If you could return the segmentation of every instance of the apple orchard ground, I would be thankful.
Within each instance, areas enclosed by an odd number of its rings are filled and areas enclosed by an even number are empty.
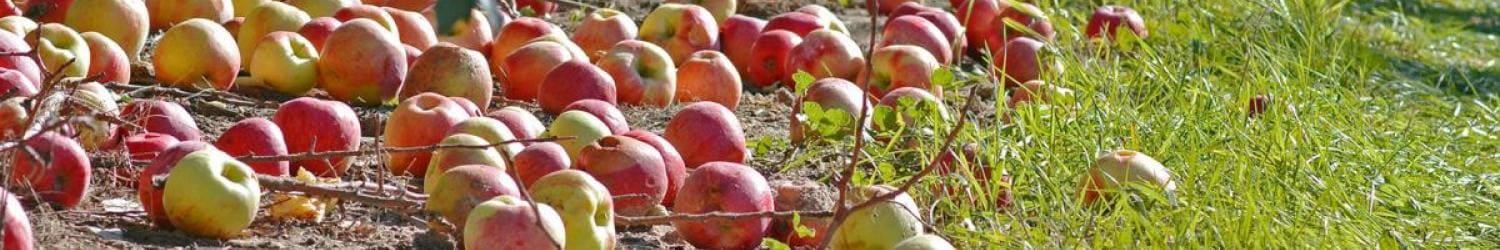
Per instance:
[[[1214,248],[1433,247],[1500,248],[1500,72],[1500,2],[1479,0],[1421,1],[1176,1],[1154,0],[1125,1],[1147,19],[1152,38],[1110,52],[1082,40],[1081,29],[1096,1],[1042,1],[1037,1],[1058,30],[1056,70],[1043,78],[1077,91],[1077,102],[1058,108],[1017,110],[1015,124],[998,123],[993,95],[981,95],[984,108],[968,113],[974,127],[964,129],[959,141],[981,144],[981,162],[1013,174],[1014,206],[1003,210],[969,195],[949,197],[919,187],[913,195],[930,223],[963,249],[1017,248],[1181,246]],[[67,212],[35,207],[31,212],[39,244],[48,249],[70,249],[214,246],[261,248],[450,248],[451,240],[401,213],[350,203],[322,223],[256,221],[246,238],[224,241],[197,239],[175,232],[152,229],[134,207],[133,178],[115,178],[111,169],[126,167],[119,155],[96,155],[96,188],[84,206]],[[737,112],[757,153],[751,164],[773,180],[823,180],[843,160],[851,142],[795,147],[785,141],[788,111],[784,96],[751,93]],[[1139,203],[1121,202],[1108,209],[1079,207],[1075,190],[1079,178],[1097,154],[1115,148],[1137,149],[1164,162],[1179,183],[1175,206],[1160,195],[1146,193]],[[936,140],[913,146],[871,144],[858,184],[897,183],[912,175],[938,147]],[[213,136],[244,117],[268,116],[274,111],[172,97],[190,109],[206,132]],[[621,229],[624,247],[653,249],[684,246],[668,227]],[[678,107],[658,109],[624,107],[632,126],[658,132]],[[870,24],[864,10],[823,3],[845,18],[860,45],[865,45]],[[763,18],[797,8],[803,1],[753,0],[739,12]],[[1245,119],[1245,103],[1257,93],[1275,97],[1270,109],[1258,119]],[[620,8],[639,19],[656,3],[585,1]],[[381,174],[374,157],[363,157],[354,169],[356,178],[373,178]],[[367,136],[378,130],[383,110],[361,109]],[[566,8],[551,19],[570,31],[581,12]],[[969,90],[994,91],[986,87],[964,87],[948,92],[949,106],[957,106]],[[959,77],[971,86],[980,70],[970,60]],[[959,184],[961,191],[986,194],[1002,187]],[[925,179],[923,185],[953,185],[966,179]],[[258,95],[274,102],[287,97]],[[946,7],[946,0],[928,3]],[[136,77],[151,76],[140,69]]]

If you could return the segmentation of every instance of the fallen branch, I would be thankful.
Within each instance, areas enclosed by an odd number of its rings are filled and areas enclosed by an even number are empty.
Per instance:
[[[626,216],[616,215],[614,220],[617,226],[662,225],[669,224],[675,221],[706,220],[714,219],[725,220],[733,220],[771,217],[772,218],[789,219],[799,216],[805,218],[829,217],[834,215],[834,211],[773,211],[742,213],[734,213],[717,211],[713,212],[700,214],[684,214],[680,213],[660,216]]]
[[[423,194],[411,192],[400,186],[391,186],[377,183],[361,181],[332,184],[310,184],[304,183],[294,178],[263,175],[255,175],[259,184],[265,190],[284,192],[297,192],[310,196],[336,198],[340,200],[353,201],[374,206],[409,211],[420,209],[423,205],[427,197]]]
[[[851,211],[844,203],[848,200],[848,194],[851,187],[853,175],[860,162],[864,146],[864,140],[861,136],[865,130],[870,102],[861,102],[858,120],[853,125],[856,129],[854,134],[855,141],[851,153],[851,160],[846,168],[842,170],[835,186],[838,189],[834,212],[834,219],[829,228],[830,235]],[[866,9],[870,17],[869,49],[865,51],[865,58],[871,58],[875,45],[878,24],[877,19],[880,14],[877,10],[879,1],[866,1]],[[832,241],[832,237],[825,237],[817,249],[827,249]],[[865,63],[864,74],[873,74],[873,63]],[[868,82],[860,81],[860,89],[868,89]]]
[[[166,95],[170,95],[185,98],[194,98],[212,101],[218,101],[231,104],[264,108],[279,108],[279,104],[228,92],[212,89],[206,89],[195,92],[191,92],[176,88],[157,86],[159,83],[152,80],[137,80],[136,82],[152,84],[150,85],[140,85],[124,83],[104,83],[107,88],[123,91],[125,95],[132,95],[135,93],[152,93]]]
[[[475,145],[445,145],[439,144],[423,146],[403,147],[395,147],[337,151],[311,152],[305,152],[296,154],[282,155],[271,155],[259,156],[253,155],[236,157],[237,160],[244,162],[260,162],[293,161],[321,159],[340,157],[349,157],[381,154],[423,152],[431,152],[439,149],[454,148],[461,148],[478,149],[491,148],[513,143],[545,142],[567,140],[574,138],[572,137],[546,137],[540,138],[509,140],[491,144]]]

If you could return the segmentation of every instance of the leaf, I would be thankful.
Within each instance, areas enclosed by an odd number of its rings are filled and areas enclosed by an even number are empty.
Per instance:
[[[931,76],[930,81],[933,85],[942,86],[946,89],[956,89],[954,85],[954,81],[955,77],[953,72],[946,66],[940,67],[934,70],[933,74]]]
[[[771,238],[763,238],[762,245],[771,250],[791,250],[792,248],[786,244]]]
[[[799,96],[804,96],[808,87],[816,80],[812,75],[805,71],[800,71],[794,73],[792,77],[795,83],[795,93]]]
[[[804,238],[808,238],[812,237],[816,235],[816,231],[808,227],[801,223],[800,213],[794,213],[793,216],[792,225],[795,225],[794,230],[798,237]]]

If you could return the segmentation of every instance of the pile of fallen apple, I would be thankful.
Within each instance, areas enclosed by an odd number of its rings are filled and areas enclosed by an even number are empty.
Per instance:
[[[989,60],[997,80],[1013,93],[1007,105],[1059,103],[1072,90],[1038,81],[1045,70],[1043,47],[1055,37],[1050,21],[1036,6],[993,0],[953,0],[954,12],[907,0],[881,0],[877,12],[887,18],[869,59],[832,11],[816,4],[764,19],[735,14],[735,0],[692,1],[702,5],[662,3],[639,23],[621,11],[594,9],[570,35],[542,18],[504,15],[492,31],[490,16],[476,10],[454,25],[436,25],[431,0],[394,0],[360,4],[358,0],[32,0],[19,7],[0,0],[0,53],[0,95],[7,97],[0,109],[0,130],[13,157],[7,179],[12,190],[63,208],[74,208],[88,195],[91,175],[89,152],[124,151],[134,160],[149,162],[136,178],[140,202],[153,224],[212,239],[239,237],[260,212],[262,191],[256,175],[344,178],[353,159],[329,157],[282,161],[243,161],[245,156],[278,156],[360,150],[362,129],[381,129],[382,147],[452,146],[429,151],[392,153],[382,158],[392,174],[421,178],[427,208],[458,227],[466,248],[601,249],[616,246],[614,217],[675,214],[744,213],[791,210],[777,202],[808,187],[769,185],[764,176],[744,164],[751,156],[735,110],[743,93],[800,88],[793,112],[800,113],[804,102],[853,115],[867,106],[934,104],[943,118],[951,119],[933,75],[966,55]],[[827,218],[804,218],[799,225],[769,217],[674,221],[678,233],[693,246],[712,249],[754,249],[768,236],[797,247],[817,246],[829,236],[834,249],[952,249],[943,238],[925,234],[918,206],[905,195],[858,211],[831,236]],[[216,138],[205,138],[190,114],[176,103],[151,99],[124,100],[107,85],[130,82],[132,63],[149,61],[157,83],[170,87],[224,91],[254,89],[301,97],[282,103],[273,117],[243,119]],[[1127,181],[1175,188],[1166,169],[1145,154],[1122,149],[1100,157],[1083,184],[1084,201],[1093,202]],[[1106,6],[1095,11],[1085,31],[1091,39],[1113,40],[1118,33],[1143,38],[1148,34],[1139,15],[1126,7]],[[683,104],[662,133],[633,129],[616,105],[661,106]],[[33,244],[25,211],[13,192],[5,192],[5,249],[29,249]],[[382,128],[362,128],[351,106],[395,106]],[[519,0],[516,13],[546,15],[557,8],[551,2]],[[535,101],[550,125],[523,107],[496,107],[496,92],[513,101]],[[854,188],[852,203],[897,190],[884,185]],[[804,115],[792,120],[790,135],[795,142],[808,138]],[[144,51],[150,31],[164,30],[154,50]],[[39,120],[103,116],[111,119],[68,119],[52,125]]]

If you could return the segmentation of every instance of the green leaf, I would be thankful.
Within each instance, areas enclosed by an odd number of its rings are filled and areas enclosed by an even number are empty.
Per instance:
[[[763,238],[762,245],[771,250],[793,250],[790,246],[786,244],[771,238]]]
[[[793,216],[792,225],[795,225],[794,230],[798,237],[805,238],[812,237],[816,235],[816,231],[808,227],[801,223],[800,213],[794,213]]]
[[[799,70],[798,72],[794,73],[792,77],[795,83],[796,88],[795,92],[799,97],[805,95],[806,90],[816,79],[808,72]]]
[[[942,86],[946,89],[954,89],[954,83],[955,77],[953,72],[946,66],[935,69],[930,79],[930,81],[933,85]]]

